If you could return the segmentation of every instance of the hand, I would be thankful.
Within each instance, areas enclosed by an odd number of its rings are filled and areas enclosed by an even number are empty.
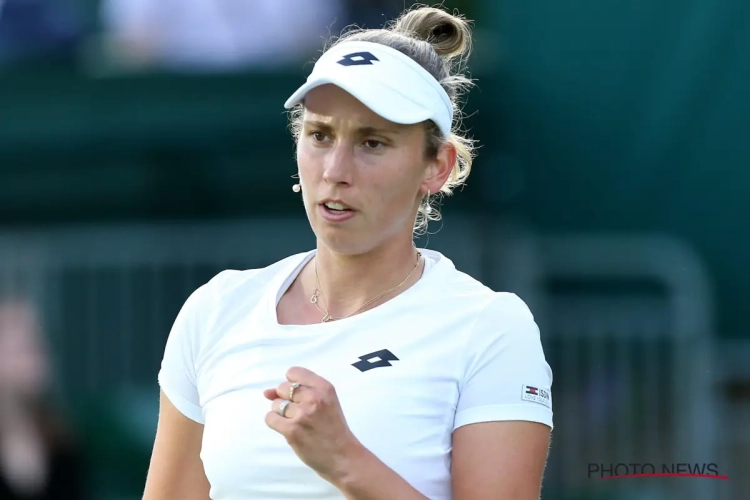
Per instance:
[[[362,446],[350,430],[347,424],[335,390],[331,383],[307,369],[295,367],[286,372],[287,381],[272,389],[266,389],[263,396],[272,401],[272,409],[266,416],[265,421],[269,427],[282,434],[300,459],[325,479],[335,484],[337,480],[345,475],[355,456],[362,451]],[[283,400],[289,400],[291,385],[296,382],[300,385],[294,392],[293,400],[288,404],[283,417],[277,411]]]

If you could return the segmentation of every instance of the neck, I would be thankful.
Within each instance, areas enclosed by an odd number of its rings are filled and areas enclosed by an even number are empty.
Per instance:
[[[310,295],[317,286],[315,271],[316,266],[322,296],[319,305],[334,318],[352,314],[377,296],[398,285],[414,270],[411,276],[402,286],[367,306],[363,311],[376,306],[396,296],[418,281],[421,275],[421,262],[417,263],[417,252],[410,238],[405,241],[374,250],[365,254],[351,256],[334,253],[320,243],[312,268]]]

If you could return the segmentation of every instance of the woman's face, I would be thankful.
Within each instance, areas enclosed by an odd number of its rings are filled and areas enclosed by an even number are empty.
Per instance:
[[[297,150],[298,167],[306,211],[315,235],[334,252],[344,254],[362,254],[382,246],[400,236],[410,239],[419,202],[429,188],[434,193],[442,186],[450,171],[447,160],[450,155],[442,153],[435,159],[425,158],[425,128],[422,124],[402,125],[385,120],[348,93],[333,85],[323,85],[312,90],[306,95],[303,122]],[[341,203],[327,207],[326,201]]]
[[[47,366],[35,317],[31,310],[23,305],[9,304],[0,306],[0,393],[15,395],[33,395],[41,391],[45,384],[47,377]]]

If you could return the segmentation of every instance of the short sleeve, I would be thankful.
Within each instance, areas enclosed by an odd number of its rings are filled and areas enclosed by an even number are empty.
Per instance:
[[[200,334],[208,326],[204,320],[207,303],[206,297],[208,285],[204,285],[193,293],[186,301],[175,319],[167,341],[158,378],[159,386],[174,406],[187,417],[199,423],[204,423],[197,386],[197,380],[195,362],[198,357]]]
[[[478,319],[469,339],[463,379],[461,385],[455,420],[454,429],[469,424],[494,421],[524,421],[539,422],[552,428],[552,371],[546,360],[541,342],[540,332],[531,312],[524,302],[514,294],[498,293]]]

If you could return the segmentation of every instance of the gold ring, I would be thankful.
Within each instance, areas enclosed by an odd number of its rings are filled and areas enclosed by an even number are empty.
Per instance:
[[[300,384],[298,383],[294,383],[290,386],[289,395],[289,401],[293,401],[293,398],[295,390],[300,387]]]

